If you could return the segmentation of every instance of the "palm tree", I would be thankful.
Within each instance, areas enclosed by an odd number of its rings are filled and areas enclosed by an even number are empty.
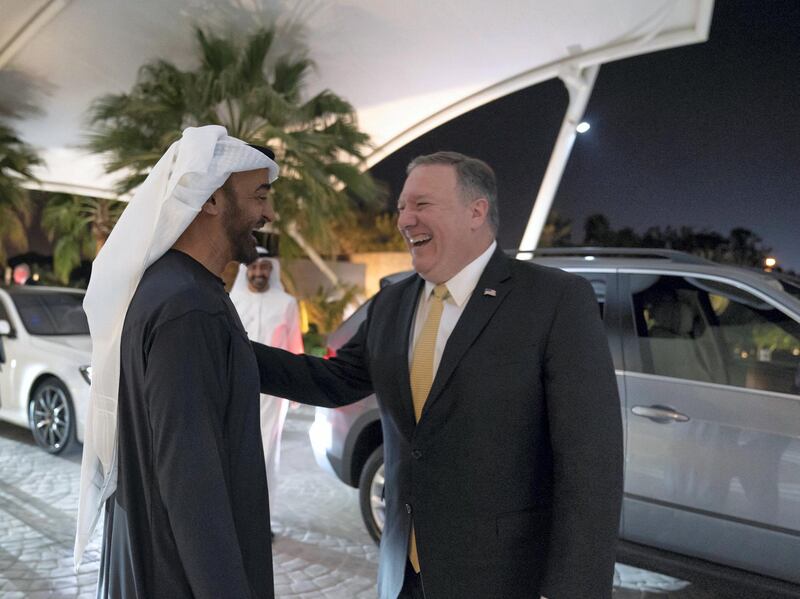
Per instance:
[[[84,259],[93,259],[106,240],[125,207],[125,203],[120,201],[63,194],[53,194],[47,203],[42,213],[42,227],[47,234],[51,242],[55,241],[53,248],[53,269],[56,276],[63,284],[68,284],[72,270]]]
[[[282,174],[273,189],[279,220],[276,227],[294,241],[281,249],[289,255],[304,251],[335,285],[339,281],[325,265],[316,249],[329,254],[332,247],[331,223],[356,206],[373,203],[378,189],[371,176],[360,168],[369,136],[359,130],[353,106],[327,89],[308,99],[303,99],[304,85],[314,64],[306,56],[282,55],[268,68],[268,56],[274,40],[274,29],[259,29],[242,39],[218,37],[197,27],[196,36],[201,66],[185,72],[165,59],[144,64],[130,93],[103,96],[93,103],[89,115],[91,126],[88,148],[108,156],[107,170],[126,172],[118,191],[127,192],[140,183],[154,164],[187,125],[223,124],[230,134],[245,141],[273,148]]]
[[[572,220],[562,216],[555,211],[551,211],[542,232],[538,245],[541,247],[564,247],[572,245],[571,235],[572,235]]]
[[[0,123],[0,265],[5,265],[8,257],[8,251],[13,249],[22,252],[27,251],[27,238],[26,227],[30,212],[28,191],[22,187],[22,182],[35,180],[30,168],[42,163],[31,147],[22,142],[10,127]]]

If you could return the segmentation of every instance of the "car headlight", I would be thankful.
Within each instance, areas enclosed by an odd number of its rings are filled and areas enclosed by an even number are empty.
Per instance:
[[[78,367],[82,376],[87,383],[87,384],[91,385],[92,368],[91,365],[86,365]]]

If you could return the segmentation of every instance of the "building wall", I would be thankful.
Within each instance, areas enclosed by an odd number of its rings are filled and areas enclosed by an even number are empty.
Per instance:
[[[306,297],[315,294],[319,288],[330,289],[332,285],[325,275],[308,259],[295,259],[293,260],[281,260],[281,264],[291,278],[295,288],[297,297]],[[363,291],[365,284],[365,275],[366,269],[365,265],[338,261],[326,261],[327,264],[339,278],[342,283],[356,286]]]
[[[366,266],[364,283],[363,287],[365,292],[366,297],[370,297],[379,291],[379,283],[381,278],[388,275],[412,269],[411,256],[407,251],[401,252],[370,252],[350,255],[350,261],[355,264]]]
[[[350,262],[334,261],[326,261],[326,263],[340,279],[342,283],[357,286],[361,291],[360,295],[365,299],[375,294],[379,289],[379,282],[382,277],[399,272],[412,269],[410,254],[406,252],[369,252],[350,255]],[[330,282],[309,259],[295,259],[281,262],[292,278],[298,295],[302,297],[314,294],[321,286],[326,289],[331,287]]]

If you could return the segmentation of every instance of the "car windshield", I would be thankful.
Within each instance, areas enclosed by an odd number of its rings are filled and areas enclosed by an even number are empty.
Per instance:
[[[87,319],[82,307],[83,294],[68,292],[49,291],[33,292],[29,290],[10,293],[25,328],[32,335],[89,335],[89,329]]]

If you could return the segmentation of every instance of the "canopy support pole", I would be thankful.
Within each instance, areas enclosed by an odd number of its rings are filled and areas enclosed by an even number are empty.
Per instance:
[[[520,259],[529,259],[538,244],[574,143],[576,135],[576,128],[583,117],[596,80],[600,65],[596,64],[580,70],[575,68],[562,72],[559,76],[567,89],[569,96],[569,103],[554,147],[525,231],[519,246],[520,250],[516,257]]]
[[[0,69],[5,68],[17,53],[47,25],[60,11],[64,9],[70,0],[47,0],[22,26],[13,33],[6,44],[0,48]]]

